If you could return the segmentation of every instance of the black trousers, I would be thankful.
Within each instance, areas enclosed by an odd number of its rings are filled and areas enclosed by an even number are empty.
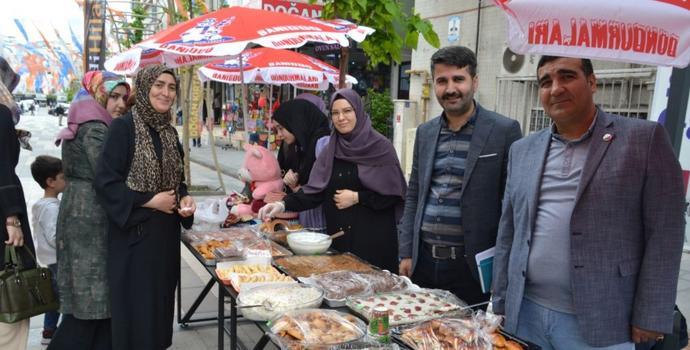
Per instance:
[[[46,350],[108,350],[112,349],[111,319],[93,320],[84,320],[78,319],[70,314],[63,314],[61,323]]]
[[[488,301],[490,297],[490,293],[482,293],[480,284],[475,280],[467,263],[465,258],[461,255],[454,259],[436,259],[432,257],[431,247],[427,244],[422,242],[419,257],[412,276],[412,281],[421,287],[426,288],[433,288],[447,290],[454,294],[469,305],[471,305]],[[485,310],[487,305],[477,308]]]

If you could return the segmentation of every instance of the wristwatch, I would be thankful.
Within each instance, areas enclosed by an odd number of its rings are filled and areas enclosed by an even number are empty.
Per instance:
[[[21,227],[21,221],[17,218],[15,217],[11,217],[6,219],[6,226]]]

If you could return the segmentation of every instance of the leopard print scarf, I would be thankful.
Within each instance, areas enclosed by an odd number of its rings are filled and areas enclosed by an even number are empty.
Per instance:
[[[170,74],[174,77],[174,73],[171,69],[161,65],[147,66],[139,72],[135,79],[136,100],[133,110],[133,117],[135,129],[135,147],[134,156],[126,182],[130,189],[141,192],[152,192],[156,193],[169,190],[176,190],[182,179],[183,168],[181,156],[178,147],[177,132],[171,124],[171,112],[159,113],[153,108],[149,99],[149,93],[154,83],[159,76],[164,73]],[[155,130],[161,139],[162,149],[162,160],[158,159],[148,128]]]

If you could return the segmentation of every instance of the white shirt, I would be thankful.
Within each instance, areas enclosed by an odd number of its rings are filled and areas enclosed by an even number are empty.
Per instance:
[[[56,231],[57,219],[59,210],[60,200],[56,198],[40,198],[32,207],[32,234],[36,250],[36,257],[39,265],[44,266],[52,265],[56,263]]]

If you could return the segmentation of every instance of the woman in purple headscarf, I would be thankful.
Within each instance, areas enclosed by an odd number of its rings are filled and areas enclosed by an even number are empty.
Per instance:
[[[377,266],[394,272],[398,270],[396,225],[401,218],[406,185],[395,151],[390,141],[374,130],[358,94],[353,89],[340,89],[333,95],[331,105],[331,117],[335,130],[314,164],[308,182],[299,192],[288,195],[283,201],[266,205],[258,212],[261,218],[271,217],[283,211],[302,211],[323,204],[329,235],[344,230],[345,236],[334,240],[333,248],[345,252],[350,252]]]

